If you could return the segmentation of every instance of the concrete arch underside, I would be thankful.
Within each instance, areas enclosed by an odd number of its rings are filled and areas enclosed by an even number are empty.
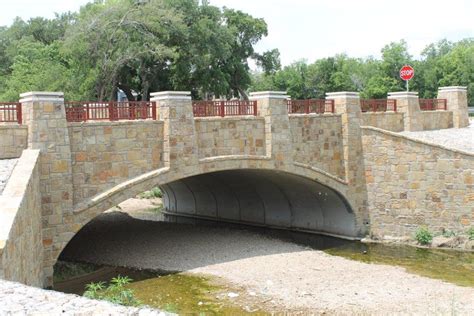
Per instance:
[[[178,180],[162,185],[164,208],[166,212],[180,216],[203,218],[290,229],[297,229],[349,237],[357,236],[355,215],[343,196],[334,190],[320,183],[307,178],[284,172],[269,170],[239,169],[241,170],[227,170],[202,174]]]

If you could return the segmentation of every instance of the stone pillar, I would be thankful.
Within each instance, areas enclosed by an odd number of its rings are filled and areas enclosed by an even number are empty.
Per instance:
[[[250,100],[257,101],[257,115],[265,118],[265,131],[266,155],[274,159],[276,166],[280,166],[289,163],[292,158],[292,152],[291,143],[292,143],[290,127],[287,104],[288,96],[286,92],[276,91],[266,91],[262,92],[256,92],[250,93]]]
[[[335,109],[335,113],[341,115],[343,144],[345,175],[348,186],[347,196],[352,209],[354,211],[356,220],[356,230],[360,236],[368,233],[369,217],[367,206],[367,191],[365,177],[365,171],[362,146],[362,132],[361,128],[362,116],[359,94],[356,92],[335,92],[326,94],[326,99],[334,100]]]
[[[454,128],[460,128],[467,127],[469,124],[468,103],[467,98],[467,87],[459,86],[452,86],[448,87],[439,87],[437,99],[447,99],[447,110],[453,112],[453,124]]]
[[[164,91],[160,92],[151,93],[151,101],[157,102],[159,113],[159,118],[164,121],[164,142],[163,146],[165,167],[178,171],[183,178],[192,174],[198,164],[198,150],[195,127],[191,96],[191,92],[175,91]]]
[[[395,99],[397,103],[397,112],[404,113],[404,131],[419,131],[423,129],[421,120],[421,112],[419,104],[418,92],[409,92],[404,91],[400,92],[388,92],[388,99]]]
[[[70,143],[65,112],[63,92],[28,92],[20,95],[23,112],[23,121],[28,127],[28,149],[40,149],[40,186],[42,210],[42,221],[43,225],[42,240],[44,248],[43,259],[43,266],[44,286],[51,286],[53,282],[53,267],[61,251],[73,235],[72,223],[65,223],[64,218],[71,214],[73,205],[72,165]]]

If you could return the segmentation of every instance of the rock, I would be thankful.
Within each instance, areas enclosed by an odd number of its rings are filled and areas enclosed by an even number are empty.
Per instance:
[[[464,249],[469,250],[474,250],[474,240],[467,240],[464,245]]]
[[[230,298],[235,298],[239,296],[239,294],[232,292],[230,292],[226,295]]]
[[[457,247],[463,243],[465,238],[461,236],[446,237],[442,236],[436,236],[437,237],[434,237],[431,246],[435,247],[456,248]]]

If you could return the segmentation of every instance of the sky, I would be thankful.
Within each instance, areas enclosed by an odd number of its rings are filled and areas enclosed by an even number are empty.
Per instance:
[[[409,51],[416,59],[427,45],[445,38],[451,41],[457,41],[464,38],[474,37],[474,0],[453,0],[447,1],[433,0],[286,0],[209,0],[212,5],[228,7],[244,11],[255,17],[263,18],[267,22],[269,35],[255,46],[258,52],[276,48],[280,51],[282,64],[287,65],[297,60],[305,59],[310,62],[344,52],[351,57],[380,57],[380,50],[386,44],[403,39],[407,41]],[[0,25],[10,25],[16,16],[26,19],[37,16],[52,18],[56,12],[76,11],[89,0],[0,0],[2,9],[0,13]]]

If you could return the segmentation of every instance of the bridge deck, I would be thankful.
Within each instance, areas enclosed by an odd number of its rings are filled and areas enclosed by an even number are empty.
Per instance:
[[[0,162],[0,195],[1,195],[8,180],[18,159],[1,159]]]
[[[414,138],[445,146],[446,147],[470,152],[474,152],[474,120],[471,120],[469,126],[465,128],[455,128],[435,130],[429,131],[407,132],[401,132],[400,134]]]

